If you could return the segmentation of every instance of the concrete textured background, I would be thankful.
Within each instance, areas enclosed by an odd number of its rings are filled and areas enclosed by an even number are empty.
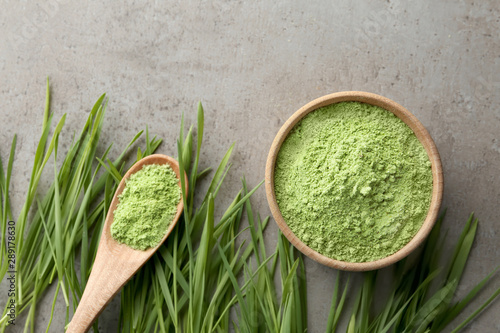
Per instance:
[[[173,154],[182,111],[188,124],[195,123],[197,101],[202,101],[206,111],[206,135],[202,166],[215,165],[232,142],[237,142],[231,171],[221,201],[228,202],[240,185],[239,177],[245,175],[251,185],[263,179],[268,149],[279,128],[292,113],[310,100],[329,93],[346,90],[370,91],[389,97],[412,111],[429,130],[441,154],[445,176],[444,207],[449,207],[444,227],[449,230],[447,247],[451,248],[469,214],[474,211],[480,220],[478,235],[458,294],[462,294],[500,263],[500,219],[498,207],[500,191],[500,6],[497,0],[427,1],[283,1],[145,1],[119,2],[50,0],[46,2],[0,0],[0,155],[6,160],[12,135],[19,134],[12,186],[12,205],[15,217],[20,213],[43,116],[45,77],[50,76],[53,95],[53,110],[56,118],[69,113],[61,142],[67,141],[80,127],[94,101],[105,91],[110,95],[102,142],[122,146],[147,125],[151,132],[166,139],[159,152]],[[334,270],[307,260],[310,332],[324,332],[335,274]],[[500,332],[500,302],[496,302],[463,332]],[[114,301],[100,319],[104,331],[116,331],[118,303]],[[51,295],[40,303],[37,332],[45,330],[51,301]],[[262,216],[269,214],[263,187],[252,199]],[[63,331],[65,309],[61,298],[51,332]],[[466,313],[486,299],[500,283],[498,275]],[[278,228],[272,223],[265,234],[270,247],[275,245]],[[6,287],[0,288],[0,303],[4,304]],[[21,319],[11,332],[21,332]]]

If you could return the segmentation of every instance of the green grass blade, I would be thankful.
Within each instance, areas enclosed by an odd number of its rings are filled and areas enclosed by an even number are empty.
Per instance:
[[[432,331],[435,332],[440,332],[467,306],[470,302],[486,285],[490,281],[494,274],[498,271],[499,267],[497,267],[490,273],[479,283],[473,288],[470,291],[463,299],[458,302],[453,306],[443,313],[442,317],[438,321],[434,323]]]
[[[362,294],[358,313],[359,327],[359,331],[364,332],[368,332],[369,320],[369,316],[370,308],[373,298],[374,285],[377,271],[373,271],[365,273],[365,277],[364,282],[362,288]]]
[[[452,297],[457,283],[456,281],[452,281],[440,289],[431,297],[422,306],[415,314],[412,319],[405,331],[406,332],[422,331],[422,327],[426,327],[437,315],[440,307],[447,303]]]
[[[119,171],[113,166],[115,165],[108,160],[108,165],[99,158],[97,156],[96,158],[101,165],[102,166],[106,169],[113,178],[117,184],[121,182],[122,177]]]
[[[208,196],[210,193],[214,193],[222,177],[227,166],[231,155],[234,148],[234,143],[233,143],[224,156],[219,165],[214,175],[207,191],[207,195],[205,196],[204,201],[208,199]]]
[[[46,128],[48,120],[49,120],[50,108],[50,90],[49,79],[47,76],[46,83],[46,97],[44,111],[42,127],[42,129]]]
[[[450,271],[447,278],[447,281],[451,281],[455,280],[459,282],[461,278],[464,269],[471,249],[474,241],[478,224],[477,218],[471,225],[469,229],[464,229],[465,234],[464,236],[457,245],[456,255],[454,257]]]
[[[146,126],[146,149],[145,153],[146,155],[150,155],[152,153],[150,140],[149,139],[149,132],[147,124]]]
[[[60,280],[62,280],[64,274],[63,271],[63,257],[64,259],[63,244],[62,226],[63,222],[61,216],[61,203],[60,194],[59,183],[56,164],[56,152],[54,160],[54,175],[55,173],[54,182],[55,191],[54,194],[54,215],[55,219],[54,222],[55,230],[54,228],[55,236],[55,258],[56,266]]]
[[[60,287],[60,284],[57,284],[56,290],[54,295],[52,304],[50,316],[48,324],[46,329],[46,333],[48,333],[50,329],[51,324],[53,319],[53,316],[55,308],[56,302]]]
[[[498,288],[488,299],[465,320],[450,333],[455,333],[460,331],[463,328],[475,318],[476,318],[479,313],[483,310],[500,295],[500,288]]]
[[[171,293],[169,289],[166,277],[162,267],[159,260],[157,256],[155,256],[154,259],[156,279],[160,286],[165,300],[171,317],[174,323],[174,326],[177,332],[179,328],[177,321],[177,314],[175,311]]]
[[[327,323],[327,332],[335,332],[342,312],[346,297],[349,284],[349,281],[346,282],[342,295],[339,302],[337,304],[338,293],[339,295],[340,277],[340,270],[337,274],[334,290],[332,297],[332,301]]]
[[[87,275],[89,271],[89,242],[88,227],[88,223],[86,213],[84,213],[83,219],[82,238],[81,243],[80,274],[80,283],[83,290],[87,283]],[[90,190],[87,191],[90,193]]]

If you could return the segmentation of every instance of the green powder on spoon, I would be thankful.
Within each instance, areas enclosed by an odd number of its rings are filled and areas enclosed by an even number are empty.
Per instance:
[[[181,197],[181,193],[176,175],[169,165],[160,165],[152,164],[145,166],[126,180],[126,186],[119,197],[119,202],[114,213],[114,220],[111,226],[111,234],[114,239],[135,249],[142,250],[157,246],[161,241],[177,212],[177,206]]]
[[[342,102],[318,109],[305,116],[293,129],[283,143],[278,154],[275,169],[275,192],[278,205],[284,220],[297,237],[314,250],[328,257],[347,262],[368,262],[386,257],[398,251],[410,241],[420,228],[427,214],[430,205],[432,188],[431,164],[424,148],[410,128],[392,113],[379,107],[357,102]]]

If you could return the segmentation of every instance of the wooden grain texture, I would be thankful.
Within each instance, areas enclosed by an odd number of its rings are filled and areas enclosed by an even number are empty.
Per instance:
[[[123,190],[125,186],[125,180],[144,166],[150,164],[169,164],[179,179],[178,185],[181,187],[179,167],[177,161],[166,155],[155,154],[142,159],[132,166],[122,179],[117,189],[110,206],[102,232],[98,249],[92,270],[81,300],[75,313],[66,331],[72,333],[87,332],[95,320],[105,307],[132,276],[136,273],[164,242],[175,226],[183,210],[183,202],[182,197],[177,207],[177,212],[165,235],[160,243],[155,247],[144,251],[131,248],[124,244],[120,244],[113,239],[110,232],[110,228],[113,221],[113,213],[119,201],[118,196]],[[184,173],[187,193],[187,177]]]
[[[404,258],[417,248],[429,234],[437,219],[442,200],[444,184],[441,160],[435,144],[428,132],[415,116],[402,106],[395,102],[382,96],[371,93],[355,91],[347,91],[327,95],[314,100],[302,107],[291,116],[280,129],[271,146],[266,165],[265,179],[266,193],[271,212],[280,229],[290,242],[300,251],[312,259],[320,263],[337,269],[349,271],[366,271],[378,269],[392,264]],[[393,113],[411,128],[424,147],[432,164],[433,186],[431,202],[425,221],[420,229],[411,241],[397,252],[385,258],[370,262],[354,263],[336,260],[323,255],[310,248],[294,235],[281,214],[276,199],[274,188],[274,171],[277,156],[281,146],[288,134],[299,121],[309,113],[319,108],[344,101],[357,101],[381,107]]]

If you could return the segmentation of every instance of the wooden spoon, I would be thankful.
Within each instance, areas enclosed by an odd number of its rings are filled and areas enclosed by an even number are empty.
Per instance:
[[[142,169],[143,165],[156,164],[169,164],[179,179],[178,185],[181,187],[179,166],[177,161],[166,155],[155,154],[144,158],[133,165],[120,182],[110,206],[103,229],[98,249],[92,270],[81,300],[75,313],[68,327],[67,332],[87,332],[95,320],[105,307],[124,285],[145,263],[157,250],[167,238],[175,226],[183,210],[183,204],[182,197],[177,207],[177,213],[161,241],[157,246],[143,251],[134,249],[113,239],[110,232],[110,227],[113,222],[114,212],[118,203],[118,197],[122,192],[125,186],[125,180],[134,173]],[[186,190],[188,181],[184,173]]]

